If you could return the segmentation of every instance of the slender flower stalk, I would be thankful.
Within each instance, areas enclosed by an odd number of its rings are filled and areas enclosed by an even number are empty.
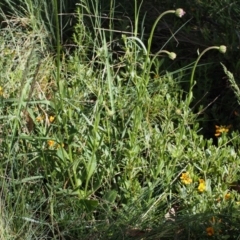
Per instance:
[[[154,23],[154,24],[151,31],[150,36],[148,40],[148,48],[147,52],[149,56],[150,53],[150,50],[153,37],[153,36],[156,26],[160,20],[164,15],[172,13],[181,18],[185,13],[183,9],[180,8],[175,10],[170,10],[166,11],[161,14],[160,15],[156,20]]]
[[[222,45],[220,46],[212,46],[205,49],[198,57],[193,67],[190,80],[190,86],[188,100],[188,105],[189,105],[192,99],[192,94],[191,94],[194,84],[193,80],[194,78],[195,71],[198,63],[202,56],[208,51],[214,49],[218,50],[222,53],[225,53],[227,49],[226,46]]]
[[[177,57],[176,53],[172,52],[169,52],[165,50],[162,50],[158,53],[166,53],[171,60],[173,60]]]
[[[146,74],[145,83],[147,84],[149,80],[149,75],[151,67],[155,59],[158,55],[159,53],[163,52],[167,53],[169,58],[173,60],[176,58],[176,54],[174,53],[170,53],[164,50],[160,50],[158,53],[154,54],[154,56],[150,61],[149,55],[150,57],[150,53],[153,37],[153,35],[156,27],[158,23],[163,16],[167,14],[175,14],[176,16],[181,18],[185,13],[186,12],[182,9],[181,8],[174,10],[170,10],[166,11],[159,15],[159,16],[155,21],[151,30],[148,40],[148,45],[146,50],[146,54],[145,71],[145,76]]]
[[[161,50],[157,52],[154,56],[151,61],[151,65],[153,63],[157,56],[159,56],[159,54],[164,53],[166,53],[171,60],[173,60],[177,57],[176,53],[167,51],[168,50]]]

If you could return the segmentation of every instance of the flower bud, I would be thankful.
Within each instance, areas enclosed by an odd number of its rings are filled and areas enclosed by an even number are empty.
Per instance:
[[[222,53],[226,53],[227,48],[226,47],[225,45],[221,45],[219,48],[219,51]]]
[[[168,57],[172,60],[173,60],[177,57],[176,53],[172,52],[171,51],[168,55]]]
[[[180,18],[185,15],[186,12],[181,8],[178,8],[175,12],[176,16],[180,17]]]

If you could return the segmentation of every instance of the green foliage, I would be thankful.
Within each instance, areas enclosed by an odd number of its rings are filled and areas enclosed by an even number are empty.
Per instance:
[[[216,109],[214,113],[219,122],[214,122],[211,137],[203,135],[200,113],[207,114],[205,104],[198,110],[196,104],[203,88],[207,92],[212,85],[209,73],[215,65],[205,64],[212,61],[215,55],[204,55],[203,64],[199,64],[196,53],[197,43],[193,47],[190,60],[183,54],[186,49],[182,44],[179,51],[173,45],[173,40],[178,37],[177,33],[191,31],[185,20],[175,17],[176,9],[169,5],[171,11],[158,13],[150,28],[148,38],[144,34],[144,21],[150,24],[141,11],[147,9],[145,3],[134,2],[134,6],[125,5],[125,10],[134,11],[134,22],[120,19],[118,9],[122,7],[112,0],[106,4],[96,1],[81,1],[76,7],[75,16],[76,20],[71,41],[74,45],[73,49],[64,48],[63,34],[64,30],[62,13],[72,6],[54,0],[49,2],[21,1],[19,10],[12,1],[6,1],[11,12],[20,18],[12,22],[7,14],[2,13],[5,24],[1,29],[0,40],[0,145],[1,198],[0,239],[7,239],[137,239],[187,239],[237,239],[239,235],[239,148],[238,123],[227,122],[221,123],[222,115]],[[173,25],[173,35],[167,35],[168,45],[162,41],[156,45],[157,26],[161,26],[163,19]],[[239,90],[232,74],[224,67],[224,72],[229,79],[237,100],[239,100]],[[175,50],[182,62],[171,63]],[[198,24],[201,19],[201,10],[195,15],[194,24]],[[205,29],[203,36],[207,43],[210,33]],[[222,6],[210,4],[212,15],[215,9]],[[200,76],[206,76],[207,84],[198,80]],[[190,90],[183,85],[186,80],[190,83]],[[196,2],[192,5],[201,6],[200,10],[206,6]],[[210,41],[212,47],[217,41]],[[226,43],[219,41],[218,46]],[[205,114],[204,120],[209,119]]]

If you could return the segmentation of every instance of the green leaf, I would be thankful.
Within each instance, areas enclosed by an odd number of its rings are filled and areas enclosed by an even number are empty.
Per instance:
[[[63,162],[67,160],[65,159],[69,159],[69,158],[68,154],[64,148],[61,148],[57,149],[56,155],[57,153],[57,155]]]
[[[95,210],[95,209],[98,205],[98,201],[96,200],[81,199],[80,202],[88,211],[92,211]]]
[[[95,157],[93,157],[87,165],[86,169],[87,173],[87,179],[89,180],[93,174],[97,166],[97,163]]]
[[[34,181],[45,178],[42,176],[31,176],[33,177],[29,177],[19,180],[15,181],[14,183],[16,184],[20,184],[28,182]]]
[[[104,199],[109,202],[112,203],[114,202],[117,196],[117,191],[115,190],[110,190],[108,191],[104,194],[103,199]]]

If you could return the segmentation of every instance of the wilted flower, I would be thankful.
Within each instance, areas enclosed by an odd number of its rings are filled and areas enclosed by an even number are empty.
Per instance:
[[[204,180],[203,179],[199,179],[199,182],[198,191],[201,192],[205,191],[206,187],[206,184]]]
[[[175,12],[176,16],[180,17],[180,18],[185,15],[186,12],[181,8],[178,8]]]
[[[180,178],[182,183],[187,184],[188,184],[192,183],[192,179],[189,177],[189,173],[187,171],[186,173],[182,173],[181,177]]]
[[[206,229],[207,235],[210,236],[214,235],[214,228],[213,227],[209,227],[207,228]]]

